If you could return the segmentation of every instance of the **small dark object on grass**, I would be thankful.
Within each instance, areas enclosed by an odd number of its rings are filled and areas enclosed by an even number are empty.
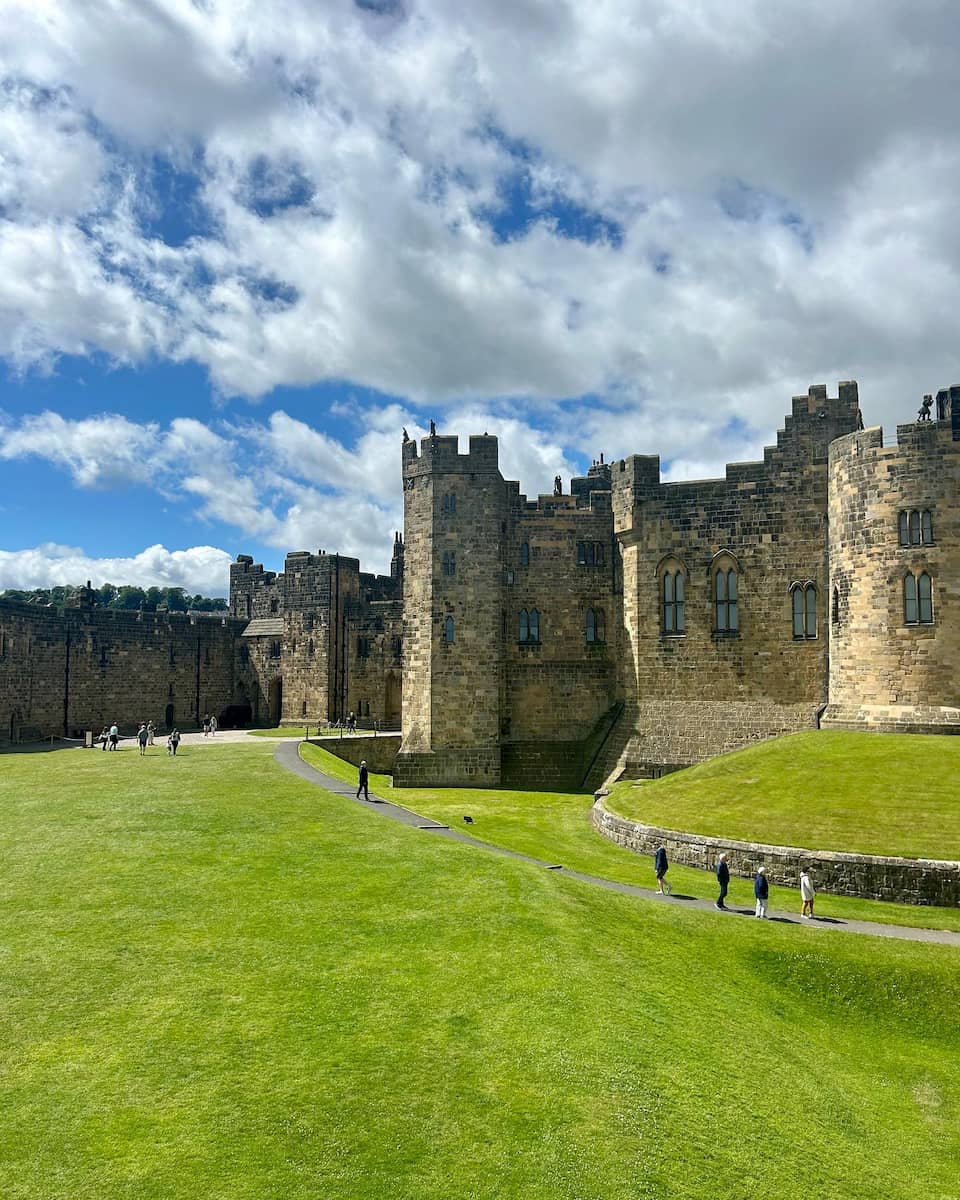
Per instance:
[[[463,819],[464,823],[469,824],[473,824],[474,822],[473,818],[468,815],[464,815]]]

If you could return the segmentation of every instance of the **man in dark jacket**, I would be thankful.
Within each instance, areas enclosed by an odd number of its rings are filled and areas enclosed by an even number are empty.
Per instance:
[[[362,760],[359,766],[358,786],[357,793],[357,799],[361,799],[361,791],[365,800],[369,801],[368,780],[368,769],[365,760]]]
[[[758,918],[766,918],[767,914],[767,905],[769,886],[765,873],[765,868],[759,865],[754,882],[754,890],[756,902],[756,909],[755,916]]]
[[[669,865],[666,851],[662,844],[658,844],[655,851],[654,858],[655,870],[657,882],[657,894],[670,893],[670,885],[666,882],[665,878]]]
[[[725,910],[726,906],[724,902],[728,889],[730,875],[725,853],[721,853],[716,864],[716,875],[719,887],[719,894],[715,905],[717,909]]]

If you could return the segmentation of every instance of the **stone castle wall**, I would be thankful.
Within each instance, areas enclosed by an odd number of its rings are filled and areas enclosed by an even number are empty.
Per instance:
[[[898,444],[884,447],[882,429],[868,429],[840,438],[830,449],[831,650],[829,680],[830,701],[823,724],[836,728],[867,728],[909,732],[960,732],[960,441],[951,421],[933,420],[898,426]],[[931,582],[931,612],[911,621],[905,608],[904,578],[926,574]],[[912,513],[929,514],[915,542],[908,540]],[[907,544],[901,544],[901,513],[907,516]]]
[[[130,613],[90,608],[47,609],[0,600],[0,738],[8,741],[44,735],[82,736],[83,732],[116,722],[126,732],[142,721],[153,720],[161,728],[174,724],[193,725],[205,712],[219,713],[236,700],[234,645],[240,623],[220,616],[196,617],[172,613]]]

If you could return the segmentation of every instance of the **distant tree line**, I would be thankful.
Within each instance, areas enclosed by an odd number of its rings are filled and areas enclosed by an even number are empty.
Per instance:
[[[154,612],[159,608],[165,608],[171,611],[227,612],[228,608],[226,599],[205,597],[199,594],[192,595],[179,587],[156,587],[144,588],[126,585],[118,587],[108,582],[93,590],[94,606],[113,610]],[[37,588],[29,590],[8,589],[0,593],[0,598],[36,604],[63,606],[77,589],[71,586],[58,586],[51,588]]]

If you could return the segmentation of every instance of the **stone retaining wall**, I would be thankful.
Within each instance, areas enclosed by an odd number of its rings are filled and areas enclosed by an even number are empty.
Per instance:
[[[365,760],[370,771],[376,774],[392,774],[395,759],[400,746],[401,738],[399,734],[378,734],[370,737],[325,737],[308,739],[310,743],[324,749],[338,757],[358,767],[361,760]]]
[[[599,795],[592,810],[592,823],[603,836],[635,852],[652,855],[658,843],[665,846],[670,862],[712,871],[719,852],[726,852],[732,875],[751,878],[762,864],[771,883],[798,887],[800,868],[806,865],[818,892],[903,903],[951,907],[960,906],[960,862],[905,858],[772,846],[673,831],[628,820],[608,811]]]

